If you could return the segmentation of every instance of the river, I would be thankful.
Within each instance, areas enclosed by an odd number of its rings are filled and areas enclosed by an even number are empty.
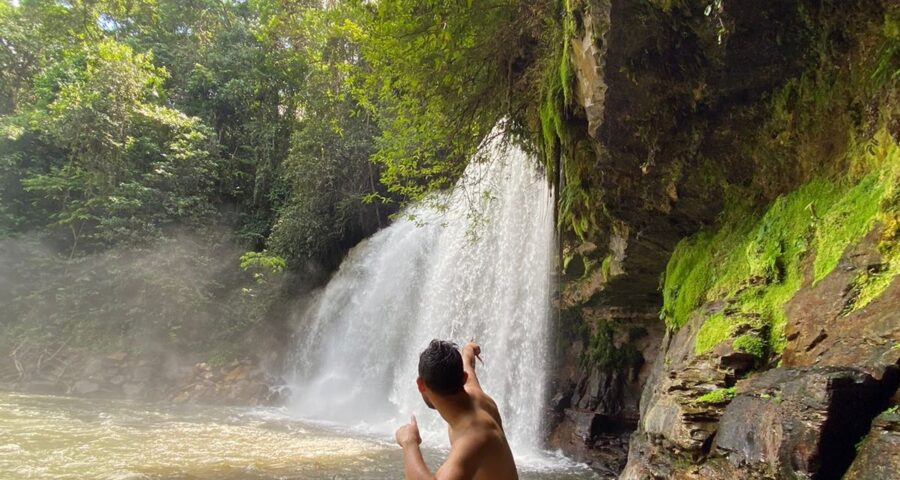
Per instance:
[[[291,417],[285,410],[197,406],[178,406],[120,401],[0,393],[0,479],[104,479],[117,480],[134,479],[225,480],[240,479],[381,480],[402,478],[402,459],[400,450],[390,438],[367,435],[325,424],[304,422]],[[546,458],[521,466],[521,479],[536,480],[579,479],[596,478],[584,468],[548,454]],[[446,454],[443,450],[425,448],[424,452],[430,465],[437,466]]]

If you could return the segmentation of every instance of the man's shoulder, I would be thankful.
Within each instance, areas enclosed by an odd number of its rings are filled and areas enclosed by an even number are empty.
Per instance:
[[[466,392],[474,402],[476,406],[482,408],[486,405],[496,409],[496,402],[486,393],[479,387],[471,388],[467,386],[466,388]]]
[[[468,427],[458,432],[452,445],[451,449],[460,449],[472,452],[484,452],[492,449],[493,446],[503,440],[503,435],[496,422],[486,418],[478,418],[469,424]]]
[[[476,408],[480,412],[486,413],[491,419],[494,422],[502,429],[502,421],[500,415],[499,409],[495,401],[488,395],[479,389],[478,391],[470,393],[471,398],[472,398]]]

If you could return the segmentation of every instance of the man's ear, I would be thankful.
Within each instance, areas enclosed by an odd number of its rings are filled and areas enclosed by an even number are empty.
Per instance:
[[[420,393],[425,393],[427,387],[426,386],[424,381],[421,377],[417,377],[416,381],[418,389]]]
[[[467,383],[468,379],[468,373],[464,371],[462,375],[463,384],[465,385]]]

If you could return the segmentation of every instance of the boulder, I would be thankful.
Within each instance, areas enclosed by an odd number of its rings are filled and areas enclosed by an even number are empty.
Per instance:
[[[894,480],[900,479],[900,414],[895,406],[892,411],[884,412],[874,420],[870,431],[861,445],[858,454],[844,478],[846,480],[866,480],[871,479]]]
[[[788,342],[783,355],[784,366],[835,366],[850,365],[857,366],[879,379],[884,372],[900,363],[900,349],[894,347],[900,342],[900,310],[896,307],[900,296],[900,277],[895,277],[884,293],[863,308],[857,309],[848,308],[856,293],[852,287],[855,276],[879,261],[880,257],[876,246],[882,230],[876,227],[861,243],[848,251],[833,272],[813,286],[802,290],[787,304],[785,309],[789,319],[785,332]]]
[[[862,371],[850,368],[814,368],[792,369],[777,368],[737,383],[738,395],[730,402],[720,420],[712,454],[724,456],[738,471],[745,471],[759,478],[815,478],[821,480],[838,479],[853,459],[855,442],[865,433],[873,413],[868,412],[882,403],[882,391],[877,381]]]
[[[694,457],[702,456],[709,447],[709,441],[716,430],[717,421],[722,411],[721,404],[699,402],[700,398],[707,393],[727,387],[735,372],[722,366],[720,358],[713,353],[697,356],[694,350],[696,336],[704,320],[704,316],[696,316],[673,335],[667,339],[668,349],[665,355],[657,358],[653,376],[649,379],[641,403],[641,428],[647,435],[670,444]]]
[[[601,416],[595,413],[588,411],[578,411],[570,409],[565,412],[567,418],[571,421],[575,428],[575,435],[583,441],[587,443],[592,443],[601,422]]]

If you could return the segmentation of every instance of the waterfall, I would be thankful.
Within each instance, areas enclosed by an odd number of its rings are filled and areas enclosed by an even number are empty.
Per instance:
[[[300,318],[291,410],[298,416],[335,422],[388,434],[416,413],[425,442],[436,446],[447,445],[447,431],[439,416],[425,406],[416,387],[418,355],[433,338],[453,340],[461,346],[473,338],[482,345],[484,363],[476,366],[483,389],[497,401],[514,454],[523,457],[540,451],[549,353],[549,304],[555,243],[552,194],[533,157],[519,148],[502,141],[495,132],[482,146],[480,158],[470,164],[451,193],[410,209],[398,220],[352,250],[332,279]]]

